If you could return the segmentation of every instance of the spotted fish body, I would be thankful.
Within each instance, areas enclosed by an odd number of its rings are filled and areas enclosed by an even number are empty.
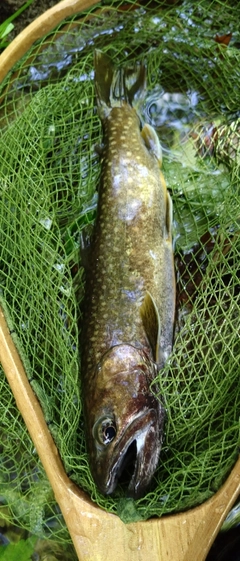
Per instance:
[[[125,95],[115,98],[111,87],[119,78],[119,72],[115,72],[106,56],[97,51],[95,58],[95,78],[99,109],[104,131],[104,144],[102,152],[102,171],[97,215],[92,243],[90,261],[86,274],[86,297],[84,302],[82,348],[82,379],[87,443],[92,474],[100,490],[105,494],[112,493],[125,466],[131,459],[133,466],[128,491],[135,497],[142,495],[149,483],[157,465],[162,441],[164,414],[163,406],[150,389],[151,383],[171,352],[173,332],[175,301],[175,283],[171,231],[171,202],[160,167],[161,159],[161,150],[155,131],[147,124],[140,131],[140,120],[134,108],[128,103],[125,84]],[[133,89],[137,90],[142,79],[143,71],[141,66]]]

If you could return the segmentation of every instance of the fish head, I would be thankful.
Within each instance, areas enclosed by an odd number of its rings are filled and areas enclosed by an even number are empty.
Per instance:
[[[145,491],[149,484],[158,462],[161,447],[164,417],[164,408],[150,390],[150,385],[156,373],[157,368],[155,363],[142,349],[138,349],[129,344],[121,344],[113,347],[104,355],[97,367],[94,402],[89,418],[90,422],[88,433],[88,440],[91,469],[95,482],[103,494],[111,494],[115,489],[123,471],[127,465],[131,473],[128,488],[129,494],[135,498],[141,496]]]

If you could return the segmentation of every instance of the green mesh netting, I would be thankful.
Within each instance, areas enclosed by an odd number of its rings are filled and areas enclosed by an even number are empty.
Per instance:
[[[37,395],[69,476],[103,508],[120,515],[124,521],[143,519],[193,507],[213,495],[230,472],[238,455],[240,398],[239,391],[240,357],[239,321],[240,227],[239,157],[238,152],[240,130],[236,125],[233,134],[234,151],[229,150],[229,125],[238,120],[240,103],[240,5],[230,1],[172,2],[150,2],[138,7],[131,1],[94,8],[89,13],[66,22],[33,48],[15,67],[2,86],[0,153],[0,296],[33,388]],[[177,284],[177,314],[174,350],[169,362],[159,376],[159,387],[166,403],[167,417],[163,450],[151,491],[143,498],[136,501],[126,499],[120,487],[114,497],[103,498],[95,487],[88,468],[81,409],[78,335],[81,324],[79,308],[84,294],[84,278],[80,258],[80,233],[86,229],[89,234],[95,215],[100,165],[93,146],[101,141],[101,125],[95,109],[93,79],[93,51],[96,47],[107,51],[113,59],[126,65],[136,59],[147,62],[148,90],[142,112],[144,119],[156,127],[163,146],[164,158],[163,171],[174,203],[174,225]],[[56,539],[67,539],[67,531],[47,480],[4,376],[1,371],[0,386],[0,502],[5,505],[5,514],[36,534],[52,536]],[[229,46],[221,45],[221,36],[231,32],[233,36]],[[209,134],[213,122],[215,134]]]

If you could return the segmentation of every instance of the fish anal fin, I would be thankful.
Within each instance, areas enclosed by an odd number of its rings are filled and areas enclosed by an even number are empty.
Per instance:
[[[160,318],[158,310],[155,302],[151,294],[147,291],[142,304],[140,308],[140,314],[145,332],[146,334],[152,350],[154,359],[157,364],[159,360],[160,331]]]
[[[160,142],[158,136],[156,132],[152,126],[148,124],[144,124],[143,129],[142,127],[141,135],[148,150],[155,156],[158,161],[160,166],[162,165],[162,150]]]

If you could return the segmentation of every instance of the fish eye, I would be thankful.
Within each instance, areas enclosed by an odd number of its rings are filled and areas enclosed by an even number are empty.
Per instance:
[[[107,445],[111,443],[114,439],[116,435],[116,425],[114,421],[111,417],[103,417],[105,418],[101,418],[94,424],[93,429],[93,434],[94,438],[98,441],[99,444],[103,445]]]

